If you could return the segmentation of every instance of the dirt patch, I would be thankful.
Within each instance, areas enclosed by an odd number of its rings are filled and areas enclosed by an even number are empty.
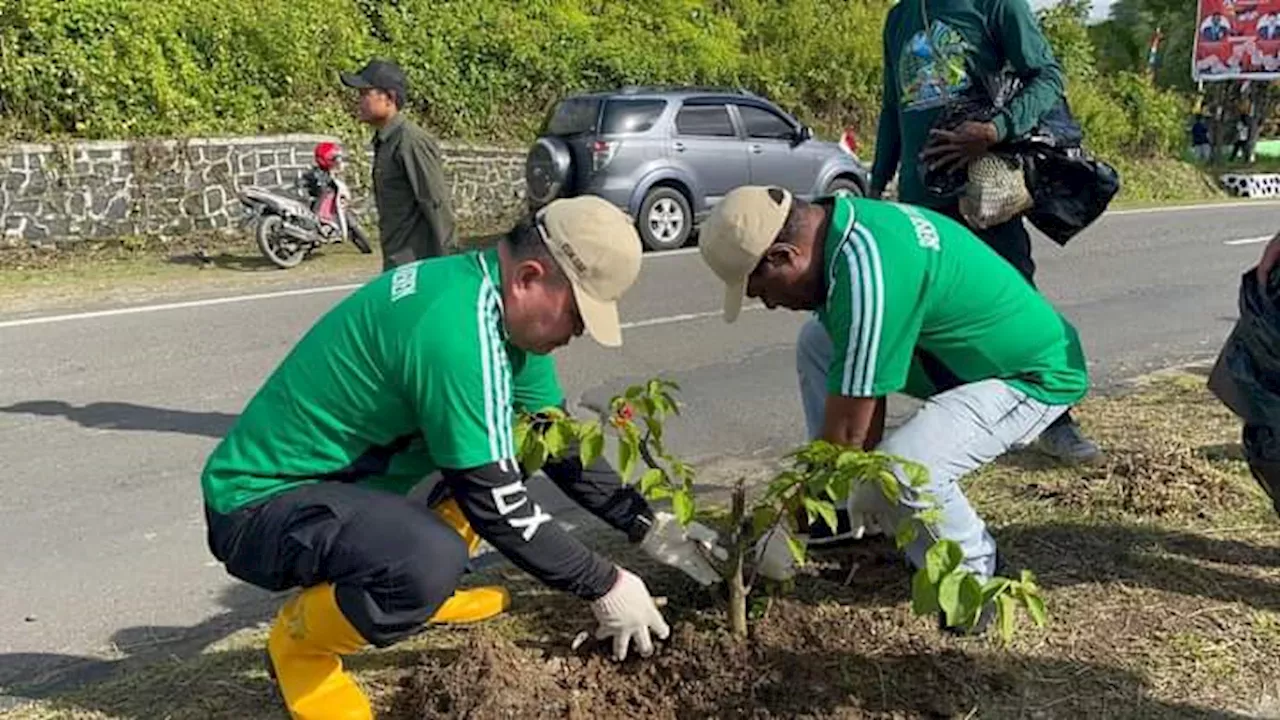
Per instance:
[[[839,672],[844,657],[831,646],[847,644],[848,635],[823,621],[834,619],[803,604],[781,600],[757,626],[752,641],[738,640],[724,632],[680,622],[653,658],[618,664],[596,653],[581,656],[520,645],[493,632],[483,632],[456,657],[423,656],[420,668],[409,678],[394,717],[405,719],[532,717],[585,719],[607,717],[681,718],[706,717],[903,717],[914,714],[948,716],[962,709],[960,705],[970,692],[997,689],[989,683],[957,694],[956,682],[923,685],[911,698],[911,708],[863,708],[859,699],[850,695],[849,679]],[[502,683],[479,680],[503,678]]]

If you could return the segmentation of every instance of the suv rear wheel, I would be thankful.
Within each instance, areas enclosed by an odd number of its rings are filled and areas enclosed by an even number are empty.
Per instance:
[[[692,230],[692,211],[688,199],[677,189],[666,186],[659,186],[651,189],[646,195],[641,206],[637,223],[640,236],[646,247],[656,251],[677,249],[685,244]]]

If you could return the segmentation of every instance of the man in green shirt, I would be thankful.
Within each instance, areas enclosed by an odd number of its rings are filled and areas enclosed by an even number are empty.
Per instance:
[[[859,198],[843,192],[811,204],[777,187],[748,187],[733,190],[717,205],[701,231],[700,251],[708,265],[726,285],[725,319],[734,320],[745,296],[761,299],[767,307],[816,312],[817,319],[802,331],[796,354],[803,402],[811,436],[844,446],[880,450],[921,464],[930,474],[925,490],[936,498],[941,515],[937,526],[922,528],[905,553],[920,568],[927,548],[938,538],[954,540],[964,550],[964,565],[983,579],[995,574],[997,545],[962,492],[960,479],[1014,447],[1029,443],[1088,390],[1085,359],[1075,329],[1006,262],[960,224],[939,213],[909,205]],[[873,514],[879,526],[893,528],[914,513],[919,494],[899,471],[903,501],[893,508],[875,491],[848,501]],[[885,397],[899,391],[924,400],[924,407],[888,438],[883,440]],[[763,573],[784,579],[790,572],[785,540],[777,535],[763,549]]]
[[[519,223],[495,248],[411,263],[379,276],[326,313],[281,362],[212,453],[201,475],[210,549],[231,575],[267,590],[302,589],[282,607],[268,641],[271,668],[293,718],[370,718],[369,704],[337,658],[370,644],[384,648],[434,622],[475,621],[502,611],[509,600],[499,588],[455,590],[478,536],[550,587],[583,597],[599,622],[597,638],[612,638],[615,657],[624,659],[632,639],[642,656],[652,652],[651,632],[664,639],[670,631],[640,578],[583,546],[527,494],[513,434],[516,410],[536,411],[565,404],[549,354],[585,331],[604,346],[621,345],[617,300],[633,285],[641,267],[641,241],[624,213],[596,196],[559,200]],[[576,453],[544,467],[547,475],[570,497],[654,556],[709,585],[716,575],[701,554],[715,534],[697,525],[683,530],[669,513],[656,513],[601,460],[585,468]],[[449,501],[440,513],[406,499],[410,489],[438,469]]]
[[[376,128],[374,139],[373,183],[378,214],[384,270],[417,260],[439,256],[455,245],[455,221],[449,185],[444,176],[441,152],[430,136],[402,113],[408,82],[399,66],[391,61],[373,60],[357,74],[341,73],[342,83],[360,91],[359,114],[362,121]]]
[[[884,74],[880,115],[870,193],[878,198],[897,170],[899,201],[929,207],[964,223],[956,199],[933,196],[926,188],[922,176],[926,165],[960,169],[1001,141],[1027,133],[1063,94],[1063,74],[1027,0],[903,0],[890,10],[883,32]],[[1008,67],[1023,81],[1023,87],[990,122],[966,122],[951,131],[931,129],[949,104],[984,87],[983,78],[992,78]],[[989,228],[972,230],[1034,285],[1035,264],[1032,258],[1031,238],[1020,217]],[[1044,452],[1068,462],[1094,462],[1102,457],[1099,448],[1081,432],[1068,413],[1063,413],[1037,443]]]

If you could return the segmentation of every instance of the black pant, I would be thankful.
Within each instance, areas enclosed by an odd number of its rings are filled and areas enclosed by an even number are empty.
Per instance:
[[[1015,268],[1034,289],[1034,276],[1036,268],[1032,255],[1030,235],[1021,217],[1016,217],[1004,223],[984,229],[968,228]],[[967,227],[969,227],[959,210],[958,205],[953,205],[939,210]],[[1058,417],[1049,427],[1053,428],[1075,423],[1068,410]]]
[[[323,482],[284,492],[264,502],[223,515],[206,507],[209,548],[232,576],[271,592],[332,582],[339,608],[359,633],[374,646],[385,647],[418,632],[455,589],[468,563],[467,549],[460,535],[427,507],[415,505],[405,497],[349,484]]]

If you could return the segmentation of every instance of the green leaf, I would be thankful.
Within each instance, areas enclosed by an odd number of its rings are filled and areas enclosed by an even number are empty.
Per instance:
[[[828,493],[832,500],[838,502],[842,502],[851,495],[853,488],[853,478],[846,474],[838,474],[828,487]]]
[[[1014,631],[1014,627],[1016,606],[1016,602],[1009,594],[1003,594],[998,596],[997,605],[998,623],[1001,637],[1004,643],[1008,644],[1012,639]]]
[[[876,477],[880,487],[881,492],[887,501],[892,505],[898,505],[901,500],[901,488],[896,477],[892,472],[886,471],[881,471]]]
[[[651,490],[647,497],[648,500],[652,501],[656,501],[671,498],[673,495],[673,490],[665,484],[656,487]]]
[[[641,495],[648,498],[654,488],[662,485],[665,478],[664,473],[658,469],[651,469],[642,474],[639,485]]]
[[[634,472],[638,459],[638,445],[628,438],[622,438],[619,442],[618,452],[619,456],[618,471],[624,485],[629,484],[631,477]]]
[[[927,526],[937,526],[941,520],[941,509],[934,507],[915,513],[915,518],[921,523]]]
[[[929,478],[927,470],[920,464],[908,461],[898,463],[903,469],[908,479],[908,483],[914,488],[920,488],[926,486]]]
[[[1025,597],[1024,602],[1028,612],[1038,627],[1044,627],[1047,621],[1047,610],[1043,599],[1038,595],[1033,594]]]
[[[941,540],[934,543],[926,552],[925,565],[930,581],[936,584],[940,582],[943,577],[949,573],[959,565],[959,561],[954,560],[952,548],[959,550],[958,545],[951,541]]]
[[[624,396],[626,400],[634,402],[635,400],[643,395],[645,391],[644,387],[637,385],[631,386],[625,391]]]
[[[959,602],[961,610],[960,618],[966,627],[973,627],[979,618],[984,604],[983,600],[982,585],[974,574],[966,571],[960,585]]]
[[[960,600],[960,588],[966,573],[959,570],[953,570],[944,576],[938,586],[938,603],[946,616],[946,625],[955,627],[960,622],[963,616]]]
[[[924,567],[916,571],[912,580],[912,604],[913,612],[917,615],[923,615],[935,613],[939,611],[936,583],[930,580],[928,572]]]
[[[544,439],[549,456],[555,458],[561,457],[564,453],[568,446],[569,442],[564,426],[560,422],[550,426],[544,436]]]
[[[752,532],[753,538],[757,538],[762,537],[767,530],[777,522],[778,518],[778,513],[776,509],[770,506],[765,505],[761,505],[754,508],[752,515]]]
[[[648,417],[647,416],[644,420],[649,433],[660,446],[663,441],[663,427],[661,422]]]
[[[828,502],[814,499],[806,496],[803,500],[806,511],[812,521],[815,515],[822,518],[826,525],[834,531],[836,529],[838,522],[834,505]]]
[[[1009,578],[993,577],[984,586],[982,590],[983,599],[984,603],[991,603],[996,596],[1005,592],[1011,586],[1012,582]]]
[[[895,534],[896,547],[900,550],[914,542],[918,536],[919,528],[914,519],[908,517],[901,520],[898,524]]]
[[[803,542],[792,534],[787,534],[786,536],[788,547],[791,552],[793,557],[799,565],[803,565],[805,558],[805,546]]]
[[[545,463],[548,457],[548,453],[546,445],[542,437],[533,434],[529,441],[522,459],[521,463],[526,473],[531,475],[539,471]]]
[[[862,452],[851,450],[847,450],[840,453],[837,457],[835,463],[836,468],[842,470],[848,469],[862,462],[864,456]]]
[[[687,490],[682,488],[674,493],[672,500],[675,513],[677,519],[682,526],[686,526],[694,518],[695,510],[694,502],[692,494]]]
[[[665,406],[665,411],[671,414],[678,415],[680,414],[680,408],[679,404],[672,395],[664,392],[660,396]]]
[[[598,425],[593,425],[591,430],[587,431],[580,441],[581,445],[581,457],[584,467],[588,467],[603,455],[605,440],[604,436]]]
[[[514,434],[515,446],[520,456],[523,457],[530,432],[530,424],[522,418],[516,425]]]

